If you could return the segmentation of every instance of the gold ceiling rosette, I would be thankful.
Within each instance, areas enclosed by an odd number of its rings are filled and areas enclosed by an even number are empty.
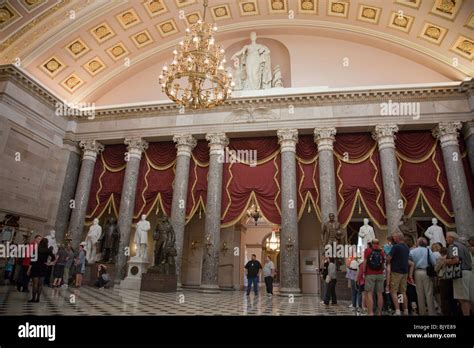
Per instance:
[[[212,108],[224,103],[231,93],[231,89],[233,85],[231,73],[227,73],[225,67],[225,50],[217,44],[213,35],[217,30],[216,26],[205,22],[206,10],[209,1],[204,0],[204,13],[203,20],[199,20],[189,28],[186,29],[186,35],[184,39],[173,52],[174,56],[173,60],[169,66],[165,65],[159,79],[163,92],[174,102],[187,108],[197,109]]]

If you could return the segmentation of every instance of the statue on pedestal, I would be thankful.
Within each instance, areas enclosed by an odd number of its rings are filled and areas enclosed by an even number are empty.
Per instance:
[[[99,219],[95,218],[90,228],[85,240],[86,246],[85,245],[86,257],[87,261],[91,264],[96,262],[97,250],[97,244],[102,234],[102,229],[99,223]]]
[[[176,240],[174,230],[168,218],[169,217],[164,216],[159,222],[154,233],[153,237],[155,241],[155,255],[154,264],[153,268],[160,273],[165,274],[175,274],[175,258],[177,255],[175,244]]]
[[[117,223],[115,217],[110,217],[107,221],[104,230],[102,237],[101,235],[102,247],[101,251],[103,254],[102,262],[106,262],[113,263],[114,259],[117,254],[119,246],[119,241],[120,235]]]
[[[417,238],[418,238],[416,222],[414,219],[410,218],[406,215],[403,215],[401,220],[400,221],[399,225],[399,229],[404,235],[404,236],[412,239],[413,243],[416,243]]]
[[[370,242],[375,239],[375,235],[373,227],[369,225],[369,219],[365,218],[363,219],[364,224],[360,227],[358,235],[359,239],[358,246],[363,250],[361,251],[365,250]]]
[[[323,247],[334,242],[337,244],[345,244],[347,241],[347,237],[339,222],[335,221],[335,214],[331,213],[329,215],[329,221],[323,225],[322,236],[322,243]]]
[[[446,247],[446,242],[443,231],[442,227],[438,226],[438,221],[436,218],[432,218],[432,226],[429,227],[424,234],[428,238],[430,243],[430,248],[434,243],[438,243],[440,244],[444,247]]]
[[[147,215],[143,214],[140,221],[136,224],[136,231],[134,239],[137,249],[137,253],[136,258],[144,261],[147,257],[148,235],[148,232],[151,227],[149,221],[146,220],[146,216]]]

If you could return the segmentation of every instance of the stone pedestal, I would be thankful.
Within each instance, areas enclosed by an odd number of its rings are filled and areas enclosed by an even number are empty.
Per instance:
[[[134,257],[130,259],[127,263],[128,263],[128,268],[127,275],[124,280],[120,281],[120,288],[122,289],[141,290],[141,284],[142,274],[146,273],[149,265],[149,261],[145,260],[138,259]]]
[[[173,292],[177,291],[177,274],[165,274],[159,273],[155,268],[151,268],[147,273],[142,274],[140,291],[165,292]]]

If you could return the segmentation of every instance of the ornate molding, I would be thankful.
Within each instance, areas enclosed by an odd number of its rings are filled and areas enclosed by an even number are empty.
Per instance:
[[[333,151],[333,145],[335,140],[335,136],[337,132],[336,128],[334,127],[316,127],[313,132],[314,136],[314,140],[318,147],[318,152],[325,150]]]
[[[197,143],[196,139],[190,134],[182,134],[178,135],[173,135],[173,140],[176,144],[177,152],[177,156],[184,156],[191,157],[192,151],[195,147]]]
[[[396,124],[385,124],[383,125],[376,125],[375,129],[372,132],[372,138],[378,142],[379,151],[386,148],[395,148],[394,139],[395,141],[395,134],[400,130]]]
[[[459,132],[462,127],[462,123],[458,121],[453,122],[443,122],[439,123],[437,127],[432,130],[432,135],[440,141],[441,147],[454,146],[459,146],[458,138]]]
[[[278,140],[281,147],[281,152],[296,152],[296,145],[298,141],[298,130],[296,129],[281,129],[277,131]]]
[[[205,137],[206,139],[209,143],[210,151],[210,155],[222,155],[225,147],[229,144],[229,140],[225,133],[208,133]]]
[[[98,154],[104,150],[104,145],[99,142],[95,140],[84,140],[79,142],[79,146],[82,150],[83,152],[83,160],[89,159],[95,162]]]
[[[127,138],[123,141],[127,146],[127,150],[130,158],[132,157],[140,160],[141,158],[142,152],[146,150],[148,147],[148,142],[146,141],[141,138]]]

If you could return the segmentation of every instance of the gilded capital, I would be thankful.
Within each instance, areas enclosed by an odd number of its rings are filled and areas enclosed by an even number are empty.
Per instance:
[[[316,127],[313,132],[314,136],[314,140],[318,147],[318,151],[326,150],[333,151],[333,145],[335,140],[335,136],[337,132],[336,128],[334,127]]]
[[[378,142],[379,151],[385,148],[395,148],[395,133],[397,133],[399,129],[396,124],[385,124],[383,125],[376,125],[376,126],[372,133],[372,138]]]
[[[281,152],[287,152],[285,151],[295,152],[296,150],[296,144],[298,141],[298,130],[296,129],[281,129],[277,131],[278,140],[281,147]]]
[[[82,140],[84,141],[80,141],[79,146],[82,150],[83,154],[83,160],[88,159],[94,161],[96,161],[97,155],[104,150],[104,145],[99,142],[95,140]]]
[[[206,134],[206,139],[209,143],[208,145],[210,148],[210,155],[215,155],[213,154],[221,155],[223,154],[224,148],[228,145],[229,141],[228,138],[225,133],[210,133]]]
[[[127,145],[127,149],[129,156],[130,157],[134,157],[140,159],[141,159],[142,152],[146,150],[148,147],[148,142],[147,142],[141,138],[137,137],[138,138],[126,138],[123,142]]]
[[[458,139],[459,131],[462,127],[462,123],[458,121],[452,122],[440,122],[437,127],[432,130],[432,135],[439,140],[442,147],[454,145],[459,146]]]
[[[177,152],[177,156],[184,156],[191,157],[192,150],[194,149],[197,144],[197,142],[195,138],[190,134],[182,134],[178,135],[174,135],[173,140],[176,144]]]

